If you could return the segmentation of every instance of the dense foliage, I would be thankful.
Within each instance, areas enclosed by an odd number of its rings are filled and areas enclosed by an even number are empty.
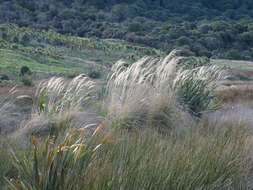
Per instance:
[[[253,59],[251,48],[253,44],[253,27],[252,23],[253,11],[253,2],[250,0],[217,0],[215,1],[207,0],[139,0],[135,1],[131,0],[59,0],[48,1],[22,0],[17,1],[13,0],[0,0],[0,23],[14,23],[20,26],[27,26],[40,29],[53,30],[65,34],[69,33],[83,37],[88,37],[95,36],[101,38],[112,38],[123,39],[129,42],[137,43],[163,49],[169,51],[177,47],[183,49],[184,54],[189,55],[221,57],[236,59]]]

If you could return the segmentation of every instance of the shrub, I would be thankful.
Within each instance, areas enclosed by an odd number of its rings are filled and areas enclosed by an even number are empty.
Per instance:
[[[30,36],[29,35],[25,33],[22,37],[21,40],[21,44],[25,45],[29,45],[28,44],[30,40]]]
[[[226,58],[230,59],[239,60],[243,59],[241,55],[242,54],[238,52],[240,51],[233,49],[231,50],[229,50],[225,55]]]
[[[28,75],[26,74],[22,76],[21,75],[20,79],[22,83],[26,86],[33,86],[33,80],[31,75]]]
[[[132,22],[134,23],[130,23],[127,28],[127,31],[130,32],[137,32],[142,31],[144,27],[143,26],[143,25],[137,22]]]
[[[9,79],[8,75],[4,74],[0,74],[0,80],[9,80]]]
[[[180,65],[183,70],[187,70],[194,69],[198,67],[205,66],[210,66],[210,59],[206,57],[194,57],[190,56],[192,57],[187,57],[182,59],[179,64],[180,64]]]
[[[101,75],[100,71],[94,70],[92,70],[88,72],[88,76],[93,79],[97,79],[101,77]]]
[[[25,66],[22,66],[20,70],[20,76],[29,75],[33,74],[32,73],[29,67]]]

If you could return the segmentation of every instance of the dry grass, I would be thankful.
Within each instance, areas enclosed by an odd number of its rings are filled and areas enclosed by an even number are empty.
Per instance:
[[[14,133],[12,137],[22,139],[30,135],[30,134],[43,136],[52,133],[58,133],[68,128],[75,128],[75,122],[73,121],[75,118],[75,114],[82,110],[95,99],[95,83],[93,82],[83,75],[80,75],[71,80],[66,79],[62,78],[58,78],[54,77],[48,80],[41,82],[38,86],[35,95],[33,108],[30,119],[21,123],[20,129]]]
[[[162,127],[166,126],[170,128],[173,122],[171,119],[177,117],[179,111],[179,105],[183,106],[187,111],[196,116],[200,116],[204,112],[211,111],[216,108],[213,100],[216,81],[226,78],[228,74],[224,68],[220,68],[216,66],[202,66],[189,70],[183,70],[182,64],[183,58],[178,56],[177,55],[177,51],[172,51],[168,56],[163,59],[156,59],[149,57],[145,57],[128,67],[126,67],[124,62],[120,61],[113,66],[112,71],[108,78],[107,88],[106,86],[107,94],[104,107],[109,116],[120,121],[125,120],[129,126],[142,127],[150,123],[154,126],[153,118],[160,119],[163,124]],[[129,119],[132,123],[128,123]]]
[[[222,89],[218,91],[217,95],[218,99],[221,99],[224,104],[229,104],[237,102],[238,103],[247,102],[253,99],[253,86],[251,85],[237,85],[235,86],[227,87]]]
[[[145,57],[128,67],[125,66],[124,62],[120,61],[115,64],[112,69],[112,73],[109,75],[106,90],[107,95],[104,106],[107,113],[115,120],[123,120],[128,127],[138,127],[148,125],[149,115],[152,113],[157,113],[157,118],[161,117],[168,127],[170,124],[169,116],[172,112],[174,101],[173,93],[168,94],[170,78],[175,71],[178,62],[180,58],[176,56],[176,51],[173,51],[170,55],[163,59],[156,59],[149,57]],[[160,115],[168,115],[167,119]]]

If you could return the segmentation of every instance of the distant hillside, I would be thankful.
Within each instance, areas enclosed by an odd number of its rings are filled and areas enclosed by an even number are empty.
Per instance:
[[[109,39],[105,40],[96,38],[83,38],[72,36],[64,35],[54,32],[48,32],[41,30],[32,29],[11,24],[0,24],[0,78],[2,73],[6,74],[7,73],[13,76],[18,76],[21,67],[26,66],[30,68],[36,76],[36,78],[42,78],[53,75],[74,76],[81,73],[91,74],[95,72],[104,77],[110,66],[120,59],[129,64],[137,60],[146,55],[157,57],[164,56],[162,52],[153,48],[145,47],[127,43],[121,40],[113,40]]]
[[[251,0],[140,0],[0,0],[0,23],[14,23],[23,26],[40,29],[52,30],[64,34],[70,34],[82,37],[90,37],[123,39],[129,42],[137,43],[162,49],[168,52],[175,48],[182,49],[185,55],[191,55],[235,59],[253,59],[253,1]]]

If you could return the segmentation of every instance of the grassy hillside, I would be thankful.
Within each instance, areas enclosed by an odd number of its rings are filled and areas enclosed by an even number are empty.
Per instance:
[[[0,72],[7,72],[13,74],[17,74],[22,66],[28,66],[33,71],[38,74],[53,75],[71,75],[81,73],[87,73],[91,71],[107,72],[111,65],[121,58],[128,63],[130,63],[146,55],[159,56],[163,53],[152,48],[138,46],[133,44],[131,44],[118,40],[102,40],[95,38],[85,38],[63,35],[53,32],[40,31],[26,28],[20,28],[15,25],[0,25]]]
[[[253,5],[251,0],[220,0],[216,1],[206,0],[140,0],[136,1],[128,0],[67,0],[69,1],[51,0],[40,1],[32,0],[0,0],[0,23],[14,23],[22,26],[40,29],[51,30],[64,34],[70,34],[82,37],[90,37],[122,39],[131,42],[147,45],[153,47],[162,49],[168,53],[173,49],[178,48],[184,49],[184,55],[192,55],[234,59],[252,59],[253,57],[251,48],[253,44],[252,40],[253,32],[252,20],[253,16]]]

